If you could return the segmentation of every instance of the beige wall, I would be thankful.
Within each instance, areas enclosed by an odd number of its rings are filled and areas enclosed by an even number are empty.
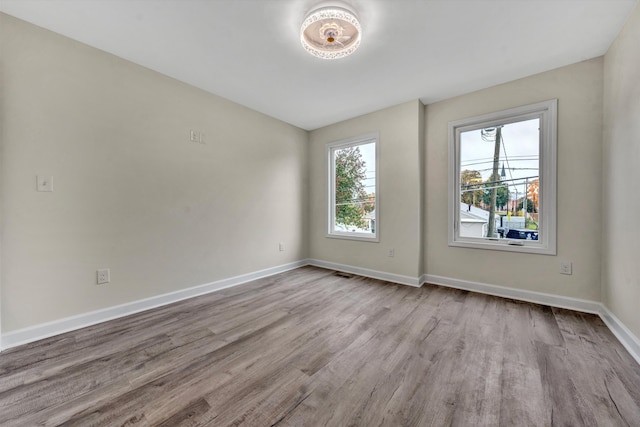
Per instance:
[[[604,303],[636,336],[640,338],[640,227],[638,223],[640,216],[640,52],[638,46],[640,39],[640,6],[638,6],[621,33],[606,54],[604,62],[604,104],[603,193],[603,270],[602,279]]]
[[[639,233],[632,221],[640,203],[636,193],[640,147],[640,53],[635,46],[640,35],[640,8],[605,56],[429,105],[413,101],[322,128],[309,133],[87,46],[0,14],[1,61],[0,110],[0,295],[1,327],[6,332],[299,260],[306,257],[412,277],[429,274],[605,302],[635,334],[640,336]],[[454,120],[554,98],[559,98],[558,171],[558,256],[544,256],[447,247],[447,123]],[[380,243],[326,238],[327,176],[326,143],[379,131]],[[54,175],[54,193],[35,192],[35,175]],[[95,286],[95,269],[110,267],[113,281],[105,286]],[[188,142],[189,129],[204,132],[206,145]],[[573,276],[559,275],[560,260],[573,261]],[[389,248],[395,248],[395,258],[386,256]],[[278,252],[278,242],[285,243],[285,252]],[[601,142],[604,112],[604,149]]]
[[[306,258],[307,132],[105,53],[5,15],[1,15],[3,94],[1,182],[4,206],[2,226],[2,327],[4,332],[202,284]],[[54,193],[35,192],[36,174],[54,176]],[[94,285],[97,268],[111,268],[112,283],[102,286]],[[190,128],[205,133],[206,145],[188,142]],[[278,252],[278,242],[284,242],[286,251]]]
[[[602,58],[597,58],[429,105],[426,114],[426,270],[428,274],[591,300],[600,301],[601,183],[602,175],[601,154],[602,92],[603,83]],[[447,124],[451,121],[533,103],[558,97],[558,175],[557,256],[514,253],[476,249],[448,247],[447,233],[448,221],[447,205],[448,153]],[[559,275],[560,260],[573,261],[573,276]]]
[[[423,106],[416,100],[312,131],[310,135],[309,167],[310,201],[309,256],[315,259],[413,277],[419,277],[421,247],[420,146],[420,134]],[[326,144],[336,141],[365,134],[379,131],[378,163],[379,188],[377,194],[379,198],[378,229],[380,242],[368,242],[330,238],[326,237],[327,225],[327,165]],[[389,248],[395,248],[394,258],[386,256]]]

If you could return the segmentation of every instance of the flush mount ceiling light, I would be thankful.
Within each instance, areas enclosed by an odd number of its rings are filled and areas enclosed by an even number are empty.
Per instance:
[[[307,15],[303,22],[300,32],[301,42],[306,51],[319,58],[326,59],[336,59],[345,57],[353,53],[359,47],[361,39],[361,29],[359,21],[353,13],[344,8],[331,6],[318,8]]]

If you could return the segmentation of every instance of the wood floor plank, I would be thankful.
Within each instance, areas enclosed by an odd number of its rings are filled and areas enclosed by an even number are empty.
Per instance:
[[[0,354],[0,425],[5,426],[368,426],[513,426],[594,425],[607,426],[640,426],[640,367],[596,316],[430,285],[414,288],[312,267],[305,267],[5,351]]]
[[[37,381],[0,393],[0,405],[4,410],[0,412],[0,424],[9,420],[5,417],[11,415],[15,418],[35,411],[42,406],[46,407],[59,405],[68,400],[89,392],[106,384],[127,375],[132,370],[157,354],[165,352],[172,345],[167,337],[157,336],[152,339],[141,343],[115,356],[110,355],[96,359],[91,362],[70,366],[54,375],[45,377],[41,381]]]
[[[211,408],[205,399],[199,398],[194,402],[187,405],[158,425],[158,427],[192,427],[202,425],[204,425],[216,417],[217,416],[211,413]]]
[[[552,331],[559,329],[552,318],[541,313],[541,306],[522,305],[516,302],[505,301],[501,311],[505,320],[503,331],[500,339],[503,344],[501,387],[500,423],[504,425],[512,425],[516,423],[529,426],[547,425],[551,419],[550,408],[536,403],[544,400],[544,392],[541,375],[537,361],[536,341],[542,338],[546,341],[557,342],[557,333]]]
[[[586,400],[590,406],[598,425],[603,425],[618,417],[624,420],[640,420],[640,409],[634,402],[634,397],[628,392],[620,378],[607,360],[602,358],[599,340],[591,332],[590,322],[578,313],[565,311],[558,319],[563,329],[568,357],[572,360],[573,366],[571,373],[572,380],[581,395],[588,396]],[[627,425],[622,422],[617,425]]]

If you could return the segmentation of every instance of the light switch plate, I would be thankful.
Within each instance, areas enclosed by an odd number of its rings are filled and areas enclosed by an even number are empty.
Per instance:
[[[41,175],[37,176],[37,191],[40,192],[52,192],[53,190],[53,177],[51,176],[39,176]]]

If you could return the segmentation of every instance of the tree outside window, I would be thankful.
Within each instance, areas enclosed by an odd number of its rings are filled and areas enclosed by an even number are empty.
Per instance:
[[[376,168],[376,149],[377,135],[343,141],[339,141],[328,145],[330,168],[329,198],[330,202],[329,217],[329,237],[337,237],[363,239],[377,239],[377,206],[376,187],[377,183]]]

